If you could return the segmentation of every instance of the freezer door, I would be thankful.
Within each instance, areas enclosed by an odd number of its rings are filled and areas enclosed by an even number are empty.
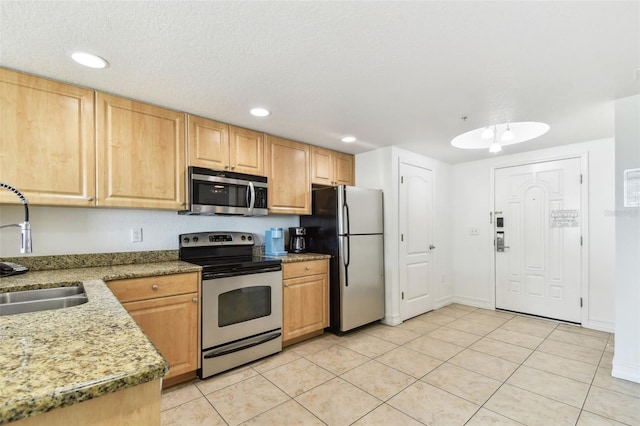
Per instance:
[[[349,234],[353,235],[368,234],[381,234],[383,231],[383,204],[382,191],[370,189],[347,186],[338,186],[338,213],[339,217],[338,234],[342,235]]]
[[[339,236],[340,254],[339,258],[340,278],[340,331],[347,331],[383,318],[384,314],[384,278],[383,235],[360,235],[358,236]]]

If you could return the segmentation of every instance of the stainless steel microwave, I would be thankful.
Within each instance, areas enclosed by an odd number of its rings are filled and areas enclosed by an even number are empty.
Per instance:
[[[267,205],[267,177],[257,176],[232,172],[189,166],[188,171],[189,210],[178,212],[182,214],[201,215],[227,215],[260,216],[268,214]]]

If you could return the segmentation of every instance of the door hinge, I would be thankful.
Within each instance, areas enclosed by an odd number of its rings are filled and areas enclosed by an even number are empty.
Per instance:
[[[583,176],[584,175],[580,174],[580,184],[584,183],[583,182]]]
[[[583,243],[583,238],[584,237],[580,236],[580,244],[582,247]]]
[[[404,292],[401,292],[401,297],[403,301],[404,299]]]
[[[581,296],[580,301],[580,307],[583,307],[583,299]]]
[[[401,242],[405,241],[404,240],[404,237],[402,233],[401,235]]]
[[[405,177],[401,176],[401,184],[405,183],[404,182],[404,178]]]

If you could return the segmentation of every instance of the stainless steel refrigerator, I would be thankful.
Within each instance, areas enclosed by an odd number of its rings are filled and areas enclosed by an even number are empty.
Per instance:
[[[382,191],[342,185],[342,186],[314,190],[312,194],[312,216],[300,216],[300,225],[307,228],[307,248],[309,252],[323,253],[332,255],[330,262],[330,330],[339,334],[383,318],[384,310],[383,208],[383,198]]]

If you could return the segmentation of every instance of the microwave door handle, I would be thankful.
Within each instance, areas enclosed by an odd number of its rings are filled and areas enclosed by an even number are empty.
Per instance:
[[[248,213],[249,215],[253,214],[253,211],[255,203],[255,186],[254,188],[253,182],[249,181],[248,184],[247,199],[248,209]]]

